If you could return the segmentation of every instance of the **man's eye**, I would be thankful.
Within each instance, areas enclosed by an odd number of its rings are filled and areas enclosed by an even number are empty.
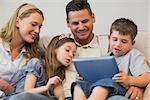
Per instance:
[[[72,25],[78,25],[80,23],[78,22],[73,22]]]
[[[90,20],[87,19],[85,20],[83,20],[82,23],[86,23]]]

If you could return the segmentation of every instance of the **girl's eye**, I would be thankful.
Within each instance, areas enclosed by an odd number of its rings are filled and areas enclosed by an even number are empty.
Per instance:
[[[37,24],[32,24],[33,27],[37,26],[35,25]]]
[[[68,52],[71,50],[67,49],[65,50]]]

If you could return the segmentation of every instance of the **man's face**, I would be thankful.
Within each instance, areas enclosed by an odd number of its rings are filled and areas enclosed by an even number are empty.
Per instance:
[[[93,27],[93,23],[95,23],[95,19],[94,14],[91,15],[88,11],[87,9],[82,9],[84,10],[74,11],[69,12],[68,18],[67,20],[67,24],[74,36],[76,41],[81,41],[79,42],[84,41],[89,41],[89,39],[91,39],[93,35],[92,34]]]

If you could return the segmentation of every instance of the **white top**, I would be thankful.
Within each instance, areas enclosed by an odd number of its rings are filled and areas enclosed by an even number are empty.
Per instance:
[[[123,69],[126,73],[130,75],[137,76],[141,75],[146,72],[150,72],[150,69],[147,63],[148,63],[146,60],[145,56],[139,51],[137,49],[134,49],[130,50],[126,55],[119,57],[116,58],[116,59],[119,69]]]
[[[14,75],[26,62],[26,60],[24,56],[25,50],[24,48],[18,57],[12,62],[11,60],[10,51],[9,43],[2,41],[1,37],[0,39],[0,79],[3,79],[11,83],[11,80]]]

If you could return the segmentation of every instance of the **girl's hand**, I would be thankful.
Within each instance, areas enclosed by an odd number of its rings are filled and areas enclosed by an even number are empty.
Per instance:
[[[82,78],[78,73],[76,76],[76,80],[83,80],[83,76]]]
[[[111,78],[120,84],[124,84],[123,85],[129,86],[130,78],[130,77],[125,71],[121,70],[119,70],[121,71],[117,74],[113,76],[115,77]]]
[[[7,81],[0,79],[0,89],[6,93],[7,94],[8,94],[12,93],[15,89],[12,85],[7,82]]]
[[[47,86],[48,90],[50,89],[52,85],[56,86],[56,85],[61,83],[63,81],[57,76],[53,76],[55,77],[49,78],[49,79],[46,86]]]

